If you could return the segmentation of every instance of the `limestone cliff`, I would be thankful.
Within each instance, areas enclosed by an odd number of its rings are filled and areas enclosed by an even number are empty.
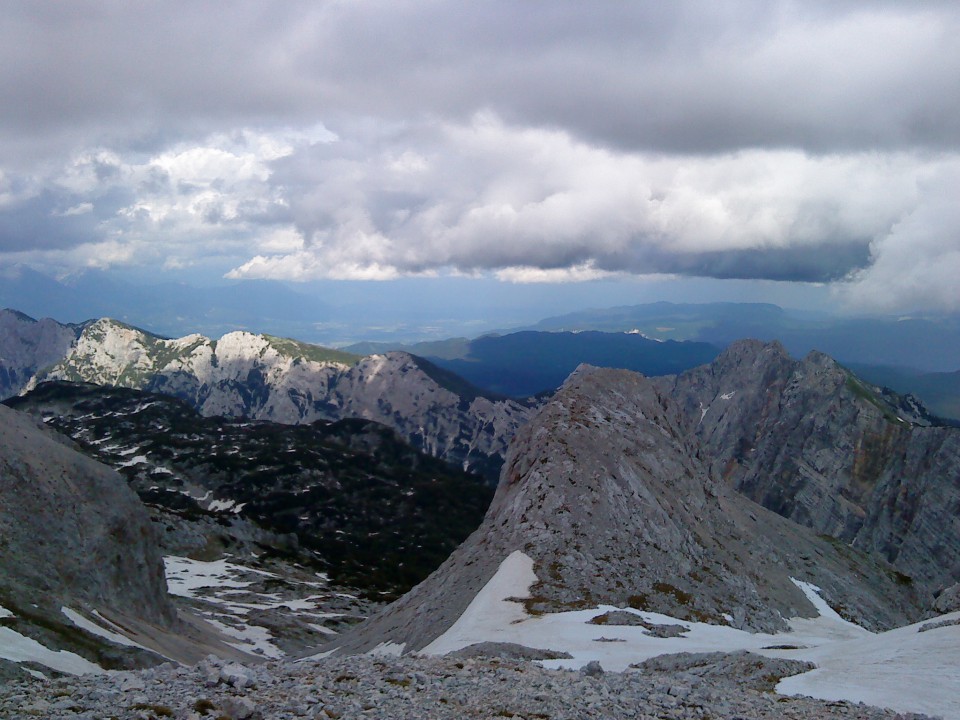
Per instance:
[[[378,421],[394,429],[416,447],[459,466],[478,471],[495,481],[510,437],[531,413],[529,405],[506,399],[487,396],[445,380],[442,372],[408,353],[395,352],[362,358],[304,343],[245,332],[232,332],[215,342],[198,334],[167,340],[112,320],[99,320],[87,326],[67,355],[51,368],[37,375],[28,387],[42,380],[67,380],[134,388],[167,394],[187,401],[204,415],[263,420],[292,424],[356,417]]]
[[[791,359],[780,344],[743,341],[733,344],[712,363],[672,378],[657,379],[658,386],[676,398],[684,412],[684,429],[698,438],[703,455],[732,488],[779,514],[858,549],[884,558],[900,573],[900,582],[914,585],[921,597],[929,598],[960,580],[960,429],[938,426],[916,403],[868,385],[824,354],[815,352],[800,360]]]

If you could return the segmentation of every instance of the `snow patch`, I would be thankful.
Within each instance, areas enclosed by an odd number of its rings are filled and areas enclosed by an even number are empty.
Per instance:
[[[236,512],[235,508],[236,504],[236,500],[212,500],[206,509],[212,512],[219,512],[233,509],[234,512]]]
[[[515,599],[528,597],[530,586],[537,580],[531,559],[518,550],[503,561],[497,571],[450,629],[423,649],[424,654],[443,655],[479,642],[509,642],[539,649],[569,653],[573,658],[541,661],[544,667],[576,669],[595,659],[607,670],[624,671],[631,665],[663,654],[749,651],[772,657],[810,661],[819,666],[816,670],[782,680],[776,690],[785,695],[808,695],[824,699],[863,702],[903,712],[920,712],[960,720],[960,625],[950,625],[919,633],[922,622],[876,635],[842,618],[822,598],[816,585],[793,579],[820,614],[815,618],[791,618],[789,632],[773,634],[747,632],[732,627],[682,620],[662,614],[604,605],[593,609],[529,616]],[[650,624],[672,624],[687,628],[682,637],[649,636],[641,626],[603,624],[602,635],[609,642],[596,642],[602,629],[589,621],[611,611],[629,612]],[[960,619],[960,612],[947,615],[944,619]]]
[[[236,625],[231,625],[210,617],[206,617],[205,621],[213,625],[226,635],[234,639],[227,644],[245,652],[272,659],[279,659],[283,657],[282,651],[272,643],[273,637],[267,629],[261,626],[244,624]]]
[[[513,642],[514,625],[530,618],[525,609],[517,600],[529,597],[529,589],[538,579],[533,569],[533,559],[517,549],[502,561],[497,571],[475,597],[453,626],[423,649],[422,653],[442,655],[482,641]]]
[[[130,647],[134,647],[150,651],[150,649],[144,646],[131,640],[122,634],[108,630],[89,620],[70,608],[65,607],[61,607],[61,612],[78,627],[90,633],[110,641],[116,644]],[[103,619],[99,614],[99,618]]]
[[[144,464],[148,463],[148,459],[144,454],[134,456],[131,460],[129,460],[119,464],[115,467],[120,468],[131,467],[140,464]]]
[[[372,649],[367,654],[372,656],[391,657],[397,657],[402,656],[406,643],[382,642]]]
[[[782,679],[775,689],[785,695],[805,695],[827,700],[844,700],[885,707],[900,712],[914,712],[940,716],[947,720],[960,720],[960,625],[950,625],[918,633],[925,621],[878,634],[869,634],[857,640],[833,642],[800,651],[795,657],[812,662],[818,666],[816,670]],[[960,613],[952,613],[943,619],[960,619]]]
[[[94,673],[105,673],[104,669],[80,656],[68,651],[53,651],[34,640],[5,627],[0,627],[0,659],[8,660],[14,662],[34,662],[45,666],[57,671],[74,675],[80,675]]]
[[[721,394],[720,397],[721,399],[727,401],[733,398],[735,394],[736,391],[730,391],[732,392]]]
[[[240,588],[247,587],[252,583],[235,579],[237,575],[246,572],[268,575],[273,575],[267,572],[230,563],[224,559],[208,562],[175,556],[166,556],[164,561],[169,594],[187,597],[196,597],[195,591],[202,588],[224,588],[229,587]]]

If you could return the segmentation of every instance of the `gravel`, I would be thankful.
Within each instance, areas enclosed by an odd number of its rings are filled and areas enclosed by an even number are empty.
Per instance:
[[[380,718],[429,720],[451,718],[509,718],[564,720],[638,718],[684,719],[729,718],[856,718],[860,720],[922,718],[845,702],[829,702],[781,696],[737,681],[740,674],[757,674],[757,664],[767,662],[757,655],[713,655],[621,673],[592,671],[588,673],[546,669],[527,661],[496,658],[456,658],[356,656],[295,663],[278,661],[247,667],[210,657],[192,667],[165,665],[141,671],[46,680],[20,680],[0,685],[0,718],[68,718],[76,720],[175,718],[179,720],[280,720],[298,718]],[[770,672],[803,670],[771,665]]]

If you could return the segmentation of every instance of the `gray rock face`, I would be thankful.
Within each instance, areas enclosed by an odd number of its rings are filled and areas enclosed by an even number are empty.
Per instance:
[[[497,473],[510,441],[520,426],[527,421],[533,410],[528,406],[509,399],[492,399],[479,395],[466,397],[439,384],[422,369],[420,360],[404,352],[390,352],[384,355],[368,356],[338,376],[331,384],[329,418],[358,417],[378,421],[393,428],[419,449],[455,464],[481,471]]]
[[[0,603],[9,614],[4,624],[52,649],[65,649],[106,667],[128,667],[155,663],[163,658],[124,643],[118,645],[82,630],[68,614],[73,611],[95,626],[97,613],[139,633],[164,635],[178,624],[167,591],[162,561],[147,513],[125,481],[115,472],[72,450],[44,429],[36,427],[28,416],[0,406]]]
[[[32,381],[58,379],[135,388],[168,394],[185,400],[207,416],[240,417],[291,424],[356,417],[382,422],[431,455],[496,478],[510,437],[531,413],[530,407],[511,400],[494,400],[472,393],[466,395],[443,386],[420,367],[426,363],[400,351],[360,358],[301,343],[242,332],[229,333],[215,342],[197,334],[169,341],[111,320],[100,320],[86,327],[70,352],[52,368]]]
[[[650,380],[631,372],[582,367],[514,438],[496,495],[482,526],[424,583],[362,627],[342,646],[348,651],[366,651],[382,642],[405,643],[405,651],[418,650],[449,628],[509,554],[519,549],[532,558],[538,580],[525,604],[529,612],[559,611],[608,604],[661,612],[678,618],[730,624],[753,630],[782,630],[785,617],[817,615],[815,610],[790,577],[820,585],[827,600],[849,618],[872,628],[892,627],[921,612],[908,588],[899,586],[889,569],[847,548],[842,548],[740,496],[713,475],[679,407]]]
[[[684,427],[697,438],[715,473],[744,495],[785,517],[886,560],[898,573],[899,582],[913,585],[931,603],[934,593],[960,580],[960,527],[956,518],[960,500],[960,429],[926,426],[931,420],[915,405],[865,384],[828,357],[816,351],[800,361],[790,358],[780,344],[744,340],[729,347],[714,363],[674,377],[654,381],[677,399],[684,413]]]
[[[55,605],[79,603],[102,610],[118,610],[161,625],[170,625],[175,614],[167,596],[163,565],[145,509],[120,475],[64,445],[53,434],[35,426],[29,417],[0,405],[0,536],[4,545],[0,560],[0,580],[5,596],[16,601]]]
[[[18,393],[38,371],[61,360],[76,340],[80,331],[77,326],[60,324],[48,318],[38,321],[14,310],[2,309],[0,313],[0,400]]]

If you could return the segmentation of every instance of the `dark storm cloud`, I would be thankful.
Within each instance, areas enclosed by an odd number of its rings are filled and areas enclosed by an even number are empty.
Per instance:
[[[69,208],[50,191],[46,191],[11,208],[0,210],[0,252],[16,252],[34,249],[61,249],[85,242],[91,242],[97,239],[97,219],[88,212],[71,215],[62,214]]]
[[[61,139],[77,132],[162,141],[223,124],[292,123],[361,115],[398,120],[429,114],[462,121],[481,109],[490,109],[511,123],[563,128],[592,142],[632,149],[714,153],[746,146],[803,147],[818,151],[871,147],[952,147],[960,136],[960,57],[958,9],[950,4],[732,2],[616,3],[599,9],[579,3],[301,2],[162,2],[132,3],[92,1],[65,4],[33,0],[8,7],[0,31],[0,93],[6,102],[1,125],[8,137]]]
[[[722,279],[761,279],[790,282],[808,282],[824,283],[843,279],[850,273],[865,268],[870,262],[870,239],[859,242],[846,241],[841,243],[825,241],[811,246],[801,247],[736,249],[701,253],[694,256],[668,255],[646,258],[632,264],[636,270]],[[601,263],[600,267],[617,268],[618,263]]]
[[[31,0],[6,4],[0,37],[0,252],[35,251],[78,249],[71,261],[90,261],[88,246],[109,238],[114,259],[157,257],[178,268],[202,257],[230,257],[234,276],[384,278],[413,273],[486,272],[516,279],[581,279],[611,272],[822,282],[850,278],[865,292],[849,294],[864,305],[892,285],[900,296],[952,305],[947,268],[954,269],[960,220],[927,199],[949,196],[960,158],[960,5],[944,2],[639,2],[603,4],[373,0],[352,2],[167,0],[151,2]],[[890,273],[906,266],[906,281],[890,284]],[[933,296],[924,288],[936,268]]]

